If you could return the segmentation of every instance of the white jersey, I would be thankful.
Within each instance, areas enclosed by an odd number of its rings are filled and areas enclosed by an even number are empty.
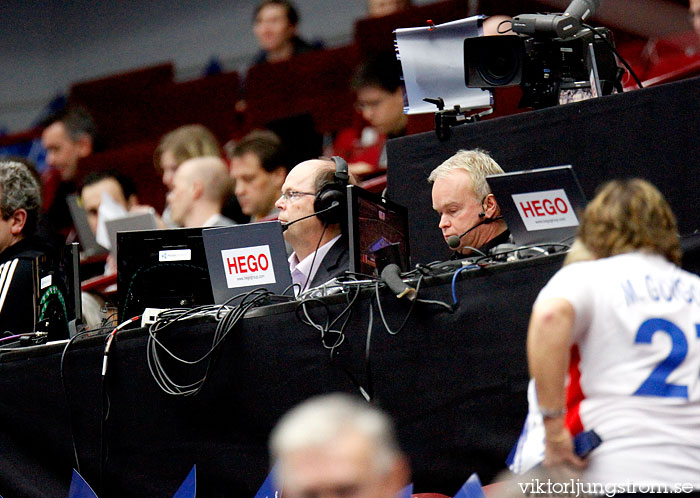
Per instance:
[[[700,278],[677,267],[660,256],[640,253],[630,253],[600,260],[571,264],[558,271],[541,292],[537,299],[565,298],[575,309],[571,370],[567,396],[568,412],[566,423],[573,434],[581,430],[595,430],[604,442],[591,454],[589,465],[583,477],[591,482],[610,483],[692,483],[695,488],[700,488]]]

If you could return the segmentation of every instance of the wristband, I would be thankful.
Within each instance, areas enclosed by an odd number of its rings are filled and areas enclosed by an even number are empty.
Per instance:
[[[544,420],[545,419],[555,419],[563,416],[566,414],[567,410],[564,408],[557,410],[550,410],[539,407],[539,410]]]

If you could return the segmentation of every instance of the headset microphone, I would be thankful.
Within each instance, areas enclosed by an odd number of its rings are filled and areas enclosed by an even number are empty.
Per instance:
[[[499,216],[495,218],[486,218],[474,225],[458,236],[452,235],[448,238],[447,242],[448,246],[452,249],[456,249],[460,247],[461,240],[464,236],[476,228],[484,224],[488,224],[502,219],[502,216]],[[481,211],[483,212],[478,215],[481,219],[485,217],[485,212]]]
[[[282,223],[282,231],[284,232],[291,225],[298,222],[315,216],[321,213],[327,212],[340,206],[340,203],[337,201],[333,201],[330,206],[326,208],[312,213],[308,215],[302,217],[295,220],[284,223]]]

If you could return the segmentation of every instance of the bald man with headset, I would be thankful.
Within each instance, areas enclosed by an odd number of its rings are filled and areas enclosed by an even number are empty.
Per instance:
[[[343,274],[349,267],[349,251],[346,233],[347,213],[346,186],[350,183],[355,184],[354,179],[348,175],[348,166],[344,159],[335,156],[331,159],[316,159],[301,162],[289,172],[282,186],[282,194],[275,205],[279,211],[279,220],[286,225],[284,237],[294,251],[289,258],[290,269],[293,282],[298,285],[301,291],[320,285],[335,277]]]

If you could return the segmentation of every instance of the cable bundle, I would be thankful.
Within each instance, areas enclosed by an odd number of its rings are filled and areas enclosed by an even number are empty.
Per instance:
[[[259,306],[268,301],[273,294],[264,289],[256,289],[244,294],[235,296],[226,303],[233,302],[240,297],[240,303],[234,307],[226,304],[219,306],[204,306],[188,310],[173,310],[163,315],[148,328],[147,358],[149,370],[159,387],[167,394],[178,396],[193,396],[199,393],[203,387],[218,358],[220,347],[229,334],[250,309]],[[185,359],[177,355],[164,345],[159,336],[168,328],[182,320],[198,316],[212,316],[216,319],[217,324],[209,350],[199,358],[192,360]],[[163,354],[181,365],[191,367],[206,362],[205,372],[201,377],[190,383],[181,383],[175,380],[171,374],[167,372],[161,358]]]

